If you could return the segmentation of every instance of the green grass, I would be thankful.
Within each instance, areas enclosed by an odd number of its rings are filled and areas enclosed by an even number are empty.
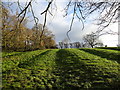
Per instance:
[[[92,55],[76,49],[70,49],[66,50],[61,50],[58,52],[58,56],[56,57],[59,57],[57,61],[60,60],[62,61],[57,63],[61,65],[58,65],[61,67],[61,71],[59,71],[64,73],[60,74],[63,80],[66,80],[62,82],[67,82],[66,83],[66,84],[64,83],[63,85],[64,87],[68,86],[69,88],[69,86],[73,87],[86,88],[93,88],[102,87],[106,88],[104,87],[109,87],[109,84],[111,84],[105,81],[108,79],[109,79],[113,81],[115,77],[118,78],[119,73],[118,68],[119,70],[119,64],[113,61],[109,61],[109,60],[98,57],[99,56]],[[96,85],[96,81],[97,83],[99,85]],[[61,54],[62,53],[64,54]],[[64,85],[65,84],[65,86]]]
[[[103,58],[105,58],[109,60],[113,60],[118,62],[119,64],[120,62],[119,58],[120,56],[120,51],[112,50],[103,49],[99,49],[93,48],[95,49],[87,48],[82,48],[84,49],[79,49],[89,53],[99,56]]]
[[[5,58],[17,55],[22,54],[24,53],[22,52],[2,52],[2,58]]]
[[[23,89],[21,88],[28,89],[32,89],[30,90],[37,89],[43,90],[47,89],[52,90],[50,89],[57,90],[64,90],[62,89],[68,90],[77,89],[92,88],[96,89],[97,88],[119,88],[120,82],[120,67],[119,63],[115,60],[111,60],[106,58],[102,58],[101,56],[91,54],[85,51],[77,49],[57,49],[51,50],[53,49],[48,49],[46,50],[40,50],[28,52],[12,52],[8,54],[8,53],[3,52],[3,64],[2,69],[3,77],[3,89],[7,89],[11,90],[16,89]],[[108,53],[103,53],[106,54]]]

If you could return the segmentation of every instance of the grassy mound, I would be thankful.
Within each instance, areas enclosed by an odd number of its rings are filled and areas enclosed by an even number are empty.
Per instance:
[[[94,55],[86,52],[82,50],[74,49],[56,49],[52,50],[48,49],[50,50],[40,50],[28,52],[19,53],[20,52],[14,52],[7,54],[4,53],[3,62],[3,66],[2,70],[3,76],[3,89],[13,89],[32,89],[30,90],[37,89],[44,90],[46,89],[51,90],[49,89],[58,90],[65,89],[69,90],[74,89],[95,88],[119,88],[120,82],[120,65],[116,61],[108,60],[99,56]],[[17,53],[19,54],[15,54],[15,53]]]

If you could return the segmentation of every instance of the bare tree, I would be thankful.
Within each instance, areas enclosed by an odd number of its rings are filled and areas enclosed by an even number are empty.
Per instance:
[[[93,33],[88,34],[83,37],[83,39],[86,45],[87,45],[93,48],[96,46],[102,46],[104,44],[99,40],[99,36],[92,32]]]

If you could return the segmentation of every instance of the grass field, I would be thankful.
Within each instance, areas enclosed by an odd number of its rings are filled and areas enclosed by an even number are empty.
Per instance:
[[[97,49],[48,49],[46,50],[40,50],[25,52],[9,52],[11,53],[3,52],[2,55],[3,58],[2,61],[3,66],[2,67],[3,89],[6,90],[7,88],[12,90],[14,89],[18,90],[23,88],[26,89],[31,89],[31,90],[35,89],[46,90],[46,89],[51,90],[59,90],[63,89],[68,90],[72,90],[88,88],[93,88],[96,90],[96,88],[114,88],[119,89],[120,83],[120,62],[118,58],[120,55],[120,51],[115,50]]]

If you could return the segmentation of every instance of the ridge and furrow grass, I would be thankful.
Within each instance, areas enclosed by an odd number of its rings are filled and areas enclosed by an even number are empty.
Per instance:
[[[18,67],[19,63],[20,63],[27,60],[32,59],[30,58],[37,56],[35,55],[39,55],[41,52],[45,52],[42,50],[36,50],[38,51],[27,52],[23,52],[20,56],[18,55],[9,57],[9,58],[4,57],[2,60],[2,64],[3,62],[2,67],[2,73],[3,83],[3,87],[8,88],[17,87],[15,86],[20,87],[19,83],[15,81],[14,83],[14,80],[17,80],[18,75],[20,77],[21,77],[22,80],[22,75],[23,77],[24,73],[28,74],[30,73],[25,73],[30,71],[23,69],[21,69]],[[12,85],[11,84],[15,83],[16,84]],[[21,73],[20,75],[18,74]],[[18,80],[20,79],[19,77]]]
[[[47,89],[51,90],[60,90],[65,89],[69,90],[74,89],[94,88],[119,88],[120,82],[120,65],[116,61],[108,60],[99,56],[94,55],[87,52],[82,49],[83,50],[75,49],[50,49],[46,50],[40,50],[28,52],[24,52],[21,54],[17,54],[17,56],[14,52],[11,54],[7,55],[3,57],[3,66],[2,70],[3,74],[3,89],[7,90],[6,89],[6,88],[11,89],[23,89],[21,88],[30,89],[38,89],[43,90]]]
[[[119,64],[113,61],[110,61],[88,53],[75,49],[62,49],[57,52],[57,66],[59,67],[58,71],[61,78],[59,83],[61,83],[60,87],[66,89],[77,88],[75,89],[88,88],[101,88],[99,87],[106,88],[113,88],[117,87],[118,88],[118,82],[116,82],[117,84],[113,83],[115,84],[111,83],[114,82],[115,79],[118,79],[119,74],[120,76],[119,68],[120,70]],[[109,82],[110,81],[112,82]]]
[[[119,64],[120,62],[119,58],[120,56],[120,51],[113,50],[99,49],[93,48],[95,49],[87,48],[84,48],[79,50],[82,50],[91,54],[97,55],[97,56],[108,59],[109,60],[113,60],[118,62]]]

